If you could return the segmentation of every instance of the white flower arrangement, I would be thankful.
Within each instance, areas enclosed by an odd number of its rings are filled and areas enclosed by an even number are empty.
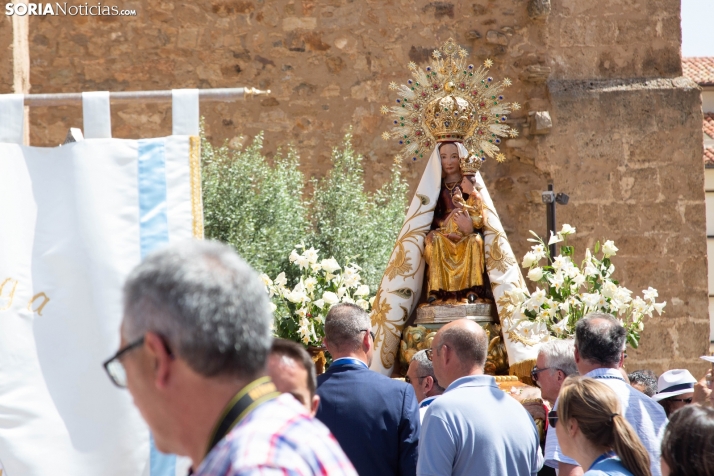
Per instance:
[[[655,310],[660,316],[667,302],[658,303],[654,300],[658,297],[657,290],[651,287],[643,291],[643,296],[632,297],[632,292],[612,279],[615,268],[610,259],[619,251],[612,240],[607,240],[602,246],[597,242],[592,253],[586,248],[585,259],[579,268],[573,261],[574,248],[567,245],[567,237],[576,233],[575,228],[565,223],[558,234],[552,234],[547,245],[536,233],[530,232],[536,237],[527,240],[536,244],[523,257],[522,266],[529,269],[527,277],[537,285],[533,293],[523,290],[511,291],[508,296],[510,314],[515,316],[517,311],[531,322],[528,334],[533,335],[545,331],[544,325],[551,336],[564,339],[573,335],[576,322],[590,312],[604,312],[615,316],[627,330],[627,342],[634,348],[638,347],[641,333],[644,328],[644,316],[652,317]],[[561,242],[561,255],[551,258],[548,245]],[[602,258],[596,257],[601,251]]]
[[[280,272],[273,281],[266,273],[261,276],[271,299],[272,310],[275,316],[274,331],[277,336],[303,343],[305,345],[321,346],[324,335],[324,324],[327,313],[332,305],[339,303],[354,303],[370,313],[373,300],[369,286],[361,283],[360,267],[351,262],[343,268],[333,257],[319,260],[319,252],[312,247],[308,249],[303,245],[299,245],[290,253],[289,260],[296,268],[294,283],[289,286],[286,272]],[[299,254],[298,249],[304,250]]]

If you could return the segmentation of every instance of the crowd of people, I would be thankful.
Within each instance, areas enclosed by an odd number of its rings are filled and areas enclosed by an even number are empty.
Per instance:
[[[623,375],[625,329],[609,314],[590,314],[578,322],[573,341],[554,340],[542,346],[531,375],[548,407],[541,409],[546,427],[544,448],[534,418],[516,396],[500,390],[493,376],[483,374],[489,340],[482,327],[467,319],[453,321],[437,331],[430,348],[415,354],[403,382],[369,370],[375,344],[369,317],[359,306],[348,304],[333,305],[325,320],[325,345],[334,359],[326,372],[318,377],[310,357],[301,345],[271,337],[272,318],[267,295],[256,272],[226,246],[213,242],[186,242],[152,254],[130,274],[124,288],[124,312],[120,350],[104,364],[115,384],[128,388],[160,451],[188,456],[193,463],[191,473],[199,476],[250,475],[409,475],[432,476],[479,474],[532,475],[557,470],[559,475],[714,475],[714,413],[711,389],[684,370],[670,370],[658,378],[646,370]]]

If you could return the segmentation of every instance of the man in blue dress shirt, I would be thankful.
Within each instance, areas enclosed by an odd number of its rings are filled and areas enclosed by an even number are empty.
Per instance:
[[[419,457],[417,471],[418,476],[514,475],[519,476],[536,475],[542,464],[543,459],[539,444],[539,436],[533,419],[519,402],[499,389],[494,377],[482,374],[486,359],[488,340],[484,330],[474,322],[464,318],[447,324],[438,331],[427,354],[432,360],[435,374],[440,384],[447,386],[445,392],[430,405],[426,412],[420,437]]]
[[[417,402],[412,385],[391,379],[369,369],[374,350],[374,338],[369,317],[363,309],[354,304],[344,303],[332,306],[325,320],[325,345],[334,359],[332,364],[324,374],[318,377],[318,392],[320,404],[316,417],[329,428],[356,469],[361,476],[386,476],[391,475],[412,476],[416,474],[420,421]]]

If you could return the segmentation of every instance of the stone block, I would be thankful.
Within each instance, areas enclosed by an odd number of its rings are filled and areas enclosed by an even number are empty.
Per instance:
[[[282,28],[284,31],[303,30],[314,30],[317,25],[317,17],[306,17],[302,18],[296,17],[289,17],[282,20]]]

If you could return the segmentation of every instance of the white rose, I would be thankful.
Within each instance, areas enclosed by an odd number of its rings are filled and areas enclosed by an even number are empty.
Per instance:
[[[565,236],[576,233],[576,229],[570,225],[568,224],[564,224],[559,234],[559,235],[564,236]]]
[[[330,291],[325,291],[327,292],[323,293],[322,300],[326,303],[330,305],[331,305],[335,304],[339,302],[339,298],[338,297],[335,293]]]
[[[538,260],[536,255],[532,252],[529,251],[524,255],[522,263],[522,267],[527,268],[529,268],[536,264],[537,264]]]
[[[360,296],[365,296],[369,294],[370,293],[370,289],[368,285],[360,285],[356,290],[353,295]]]
[[[607,258],[611,256],[615,256],[618,249],[614,244],[615,243],[611,240],[607,240],[604,244],[602,250],[604,254],[604,257]]]
[[[334,273],[341,268],[337,262],[334,258],[330,258],[328,259],[323,259],[320,264],[323,270],[330,274]]]
[[[543,276],[543,269],[540,267],[536,267],[529,270],[528,277],[529,279],[535,282],[540,281]]]

